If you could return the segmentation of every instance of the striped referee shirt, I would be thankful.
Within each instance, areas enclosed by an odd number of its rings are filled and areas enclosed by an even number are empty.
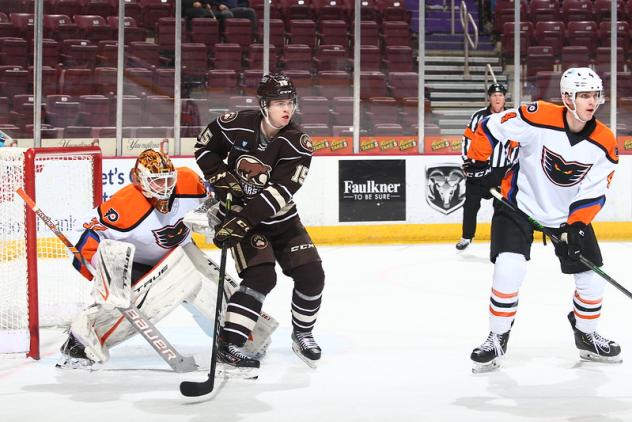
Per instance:
[[[462,143],[462,157],[464,161],[468,161],[467,154],[468,151],[471,146],[471,140],[478,125],[484,118],[492,114],[490,105],[477,111],[472,115],[471,119],[464,132]],[[516,158],[517,152],[517,148],[513,148],[509,143],[506,147],[499,142],[494,148],[490,158],[491,167],[503,167],[510,166]]]

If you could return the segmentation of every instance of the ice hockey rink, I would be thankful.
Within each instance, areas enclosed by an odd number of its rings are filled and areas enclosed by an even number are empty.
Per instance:
[[[310,369],[290,351],[290,281],[282,276],[263,308],[281,322],[256,381],[218,379],[214,393],[194,400],[181,397],[178,387],[181,380],[206,380],[209,361],[209,340],[182,308],[157,325],[182,353],[193,354],[203,367],[197,373],[174,374],[141,338],[133,339],[111,350],[112,361],[92,372],[55,369],[63,333],[45,330],[42,360],[35,361],[18,356],[0,358],[0,420],[4,422],[23,421],[195,421],[257,422],[390,421],[535,421],[610,422],[632,420],[632,301],[608,284],[599,333],[618,341],[622,347],[623,364],[580,363],[566,315],[571,308],[572,278],[560,274],[551,246],[536,242],[525,283],[521,290],[520,305],[503,368],[493,373],[472,375],[469,353],[487,337],[487,307],[493,267],[488,260],[489,243],[477,242],[459,255],[452,244],[320,247],[327,276],[325,294],[315,334],[324,352],[317,370]],[[632,242],[601,242],[606,272],[630,290],[632,281],[628,259],[632,256]]]

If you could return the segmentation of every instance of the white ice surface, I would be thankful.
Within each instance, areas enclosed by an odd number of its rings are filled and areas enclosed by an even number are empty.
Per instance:
[[[551,247],[535,243],[526,281],[520,292],[520,304],[503,367],[495,373],[472,375],[469,354],[487,336],[488,300],[493,266],[488,261],[489,243],[476,242],[460,255],[451,244],[319,248],[327,274],[326,289],[315,335],[324,352],[317,371],[309,368],[292,353],[290,345],[290,314],[291,282],[282,275],[263,308],[281,322],[262,366],[259,381],[219,380],[214,393],[196,400],[181,398],[177,387],[182,380],[205,381],[209,360],[209,341],[185,310],[179,310],[157,325],[182,352],[192,354],[206,367],[191,374],[173,374],[141,337],[133,339],[111,350],[112,360],[94,372],[54,369],[64,335],[59,331],[45,330],[42,360],[35,361],[19,356],[0,356],[0,421],[96,422],[140,421],[303,422],[374,421],[534,421],[605,422],[632,421],[632,300],[607,285],[599,332],[621,343],[624,363],[616,365],[580,363],[566,315],[572,306],[573,279],[560,273]],[[631,257],[632,243],[601,243],[608,274],[632,290]]]

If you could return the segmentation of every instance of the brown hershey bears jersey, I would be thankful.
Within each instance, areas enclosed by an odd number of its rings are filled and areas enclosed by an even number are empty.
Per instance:
[[[233,202],[244,207],[241,213],[254,225],[258,224],[273,225],[288,220],[297,215],[296,207],[293,201],[293,196],[303,184],[308,173],[313,151],[311,139],[292,121],[269,140],[262,136],[261,129],[262,113],[258,110],[244,110],[242,111],[225,113],[209,124],[200,134],[197,139],[195,154],[196,160],[206,179],[228,168],[238,179],[244,192],[244,197]]]

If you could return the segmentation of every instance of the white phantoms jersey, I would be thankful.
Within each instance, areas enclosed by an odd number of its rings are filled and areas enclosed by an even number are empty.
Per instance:
[[[491,105],[478,110],[472,115],[469,123],[466,127],[462,140],[462,159],[467,162],[467,152],[471,146],[472,139],[479,123],[486,117],[492,114],[491,109]],[[511,145],[505,145],[498,143],[494,148],[489,159],[491,167],[497,168],[511,165],[515,159],[518,149]]]
[[[134,262],[154,266],[168,253],[177,246],[191,242],[191,230],[182,222],[186,213],[198,207],[208,196],[201,178],[189,168],[178,168],[177,173],[177,181],[170,211],[165,214],[158,212],[135,186],[127,185],[115,193],[110,199],[94,209],[83,225],[83,231],[74,243],[86,259],[91,261],[102,239],[110,239],[132,243],[136,247]],[[75,259],[72,264],[87,278],[91,278],[89,272]]]
[[[592,119],[580,133],[571,133],[566,122],[566,107],[540,101],[489,116],[479,124],[472,140],[472,145],[467,153],[468,158],[480,161],[487,160],[497,143],[505,145],[513,141],[519,144],[517,160],[502,181],[501,188],[503,196],[546,227],[558,227],[565,222],[569,224],[579,221],[589,224],[605,203],[605,196],[618,161],[617,143],[611,130],[598,120]]]

